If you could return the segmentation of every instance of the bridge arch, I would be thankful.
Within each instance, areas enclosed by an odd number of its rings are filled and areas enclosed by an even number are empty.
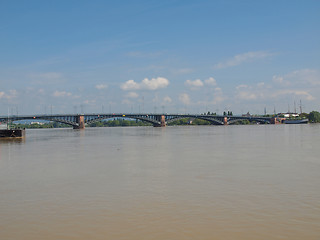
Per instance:
[[[218,119],[218,118],[206,116],[204,114],[203,118],[202,116],[196,117],[196,118],[208,121],[213,124],[216,125],[224,125],[224,124],[223,120]]]
[[[217,118],[211,116],[201,115],[175,115],[177,116],[173,116],[168,119],[167,118],[167,123],[170,123],[181,119],[185,119],[189,118],[194,119],[199,119],[207,121],[214,125],[224,125],[223,121],[222,121]]]
[[[132,115],[127,115],[123,116],[119,115],[103,115],[95,118],[88,119],[86,120],[85,118],[85,123],[87,124],[91,124],[97,122],[108,119],[117,118],[126,119],[132,119],[139,120],[141,121],[150,123],[155,126],[160,126],[160,122],[156,120],[149,117],[146,117],[142,115],[141,116],[137,115],[136,116]]]
[[[246,120],[250,122],[257,122],[265,124],[269,124],[270,122],[270,120],[269,119],[253,118],[235,118],[233,119],[228,121],[228,124],[234,124],[238,122],[244,121]]]
[[[62,123],[68,125],[72,127],[77,127],[79,124],[76,122],[74,117],[73,116],[63,117],[64,118],[45,116],[25,116],[21,117],[11,117],[9,121],[12,122],[24,120],[40,120],[45,121]],[[8,119],[2,119],[3,124],[8,122]]]

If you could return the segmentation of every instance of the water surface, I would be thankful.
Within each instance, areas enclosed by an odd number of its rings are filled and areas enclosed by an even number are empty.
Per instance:
[[[152,239],[156,240],[169,239],[244,239],[291,239],[320,239],[320,125],[303,125],[208,126],[192,126],[159,128],[147,127],[113,128],[88,128],[84,130],[58,129],[27,130],[25,141],[0,141],[0,239],[8,240],[19,239],[29,240],[42,239],[52,240],[61,239],[76,240],[93,239]]]

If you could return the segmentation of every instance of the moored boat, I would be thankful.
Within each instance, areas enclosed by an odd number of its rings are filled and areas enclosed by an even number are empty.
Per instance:
[[[308,123],[308,119],[287,119],[282,122],[285,124],[306,124]]]
[[[25,129],[0,129],[0,138],[24,138],[25,136]]]

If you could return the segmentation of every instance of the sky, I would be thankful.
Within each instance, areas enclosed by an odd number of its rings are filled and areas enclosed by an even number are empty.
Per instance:
[[[304,112],[320,111],[320,0],[273,0],[249,1],[227,0],[221,1],[207,0],[171,0],[101,1],[63,0],[49,1],[35,0],[23,1],[0,0],[0,115],[14,114],[115,113],[198,113],[231,111],[235,114],[243,114],[249,112],[255,114],[295,111],[299,112],[300,102]]]

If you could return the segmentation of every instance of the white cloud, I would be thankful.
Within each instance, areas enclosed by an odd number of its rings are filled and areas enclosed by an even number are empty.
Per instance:
[[[186,80],[185,85],[191,87],[191,88],[195,88],[202,87],[204,85],[202,81],[199,79],[197,79],[193,81],[191,80]]]
[[[169,85],[169,81],[165,78],[160,77],[156,78],[153,78],[150,80],[147,78],[144,79],[141,84],[143,89],[154,90],[161,88],[164,88],[168,86]]]
[[[235,88],[238,89],[245,88],[249,88],[249,86],[244,84],[240,84],[242,85],[239,85]]]
[[[226,100],[227,99],[223,94],[222,89],[217,87],[217,88],[214,89],[214,95],[213,104],[217,104]]]
[[[237,92],[236,91],[235,99],[240,100],[250,101],[251,100],[263,99],[265,95],[267,95],[268,97],[269,94],[265,94],[268,87],[262,82],[256,84],[251,86],[243,84],[237,86],[236,88]]]
[[[205,83],[205,84],[213,86],[216,86],[217,85],[216,80],[212,77],[210,77],[204,81]]]
[[[300,70],[297,74],[300,74],[301,78],[313,85],[320,85],[320,75],[319,71],[311,69],[302,69],[304,70]]]
[[[195,90],[196,90],[206,85],[211,86],[216,86],[217,84],[216,80],[212,77],[208,77],[210,78],[206,79],[203,81],[199,79],[193,80],[187,80],[185,81],[185,85],[189,87],[190,89]]]
[[[143,79],[140,83],[138,83],[133,80],[129,80],[122,84],[121,84],[120,88],[123,90],[127,91],[128,90],[155,90],[163,88],[166,88],[169,84],[169,80],[165,78],[159,77],[157,78],[153,78],[149,80],[148,78]]]
[[[274,83],[286,86],[290,85],[290,81],[285,80],[284,77],[279,76],[275,75],[274,75],[272,79],[272,80]]]
[[[317,91],[317,86],[313,85],[316,78],[311,78],[306,76],[314,76],[315,72],[307,70],[300,70],[289,73],[283,76],[273,76],[272,80],[274,84],[265,84],[263,81],[253,85],[240,85],[236,87],[236,92],[235,99],[238,100],[250,101],[254,100],[257,101],[261,100],[265,102],[266,101],[288,101],[288,99],[297,99],[301,98],[309,101],[315,100],[314,96]],[[310,83],[310,79],[314,80]],[[287,87],[290,86],[290,89]]]
[[[215,105],[225,101],[227,98],[228,100],[227,96],[224,95],[222,89],[218,87],[217,87],[212,90],[211,90],[209,95],[207,95],[207,99],[203,101],[203,100],[197,102],[200,106],[209,105]]]
[[[16,97],[17,97],[18,93],[16,90],[9,90],[9,92],[7,93],[3,91],[0,92],[0,99],[5,99],[10,100]]]
[[[237,100],[238,99],[243,100],[255,100],[259,97],[256,94],[248,91],[242,91],[240,92],[236,95]]]
[[[263,82],[260,82],[256,84],[251,86],[243,84],[236,86],[237,93],[236,96],[237,99],[248,100],[254,100],[260,97],[263,97],[266,89],[270,88],[269,86],[265,86],[267,85]]]
[[[141,88],[140,85],[133,80],[129,80],[127,81],[120,86],[122,90],[137,90]]]
[[[189,105],[191,102],[190,97],[187,93],[183,93],[179,95],[179,98],[180,102],[181,102],[186,105]]]
[[[138,98],[139,96],[140,95],[135,92],[130,92],[125,96],[128,98]]]
[[[69,92],[63,91],[55,91],[53,94],[54,97],[69,97],[73,95]]]
[[[295,84],[309,84],[314,86],[316,85],[320,85],[320,75],[319,71],[312,69],[300,69],[302,70],[297,70],[289,73],[282,76],[276,75],[273,76],[273,82],[285,86],[287,86]]]
[[[106,89],[108,88],[108,85],[106,84],[98,84],[94,87],[99,90]]]
[[[303,98],[310,101],[315,99],[309,92],[301,90],[291,90],[287,89],[285,90],[280,90],[274,93],[273,96],[274,97],[279,97],[287,95],[293,95],[301,97],[305,97]]]
[[[249,52],[241,54],[236,55],[226,61],[218,63],[219,64],[214,65],[214,69],[221,69],[239,65],[243,63],[252,61],[265,58],[271,56],[275,54],[265,51],[257,51],[255,52]]]
[[[167,97],[164,97],[163,102],[167,103],[171,103],[172,101],[172,100],[169,96],[165,96]]]

